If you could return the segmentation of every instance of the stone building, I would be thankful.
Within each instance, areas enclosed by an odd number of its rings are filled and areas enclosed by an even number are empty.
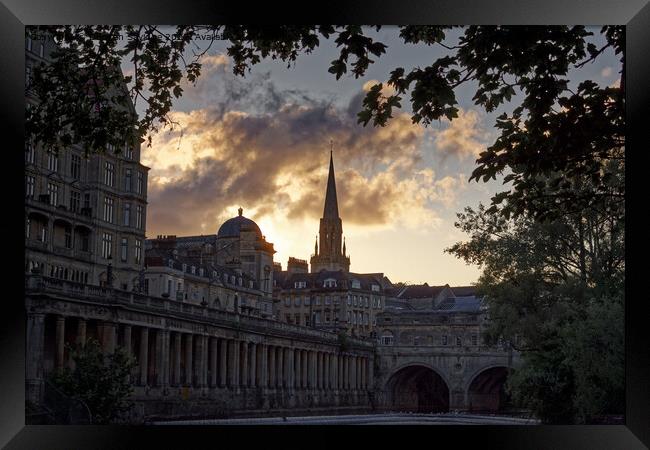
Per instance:
[[[266,318],[273,318],[273,304],[271,296],[260,288],[260,281],[252,276],[256,272],[236,267],[228,267],[217,264],[213,245],[204,240],[189,238],[178,238],[174,236],[160,236],[155,239],[147,240],[145,284],[145,292],[153,296],[174,299],[198,305],[208,305],[217,309]]]
[[[140,146],[124,146],[118,156],[111,147],[101,154],[84,155],[84,150],[76,144],[62,150],[48,149],[27,140],[25,144],[25,268],[27,273],[37,268],[45,276],[87,284],[117,287],[126,290],[138,289],[141,272],[144,266],[144,242],[146,222],[147,168],[140,163]],[[55,44],[52,40],[34,40],[26,38],[26,108],[39,102],[30,89],[30,81],[35,65],[48,63]],[[136,114],[131,104],[131,113]]]
[[[73,146],[56,153],[28,143],[25,148],[25,305],[27,318],[26,353],[26,397],[31,405],[47,405],[48,374],[72,364],[69,345],[81,345],[89,338],[97,339],[108,354],[121,346],[138,362],[130,378],[135,406],[128,420],[135,422],[153,418],[224,417],[240,414],[280,414],[358,412],[395,409],[426,411],[499,409],[502,404],[503,382],[518,359],[507,347],[489,349],[480,341],[480,333],[485,315],[483,304],[470,287],[393,285],[382,273],[351,273],[338,209],[333,162],[331,155],[323,216],[309,272],[307,261],[290,257],[286,271],[273,261],[274,249],[255,222],[239,214],[223,223],[215,235],[145,238],[147,168],[139,163],[140,147],[125,147],[118,157],[111,150],[84,158],[83,149]],[[35,63],[47,62],[51,44],[26,40],[27,81]],[[27,105],[38,101],[27,92]]]
[[[278,311],[278,319],[284,322],[336,332],[344,331],[353,336],[372,337],[377,315],[384,310],[385,300],[383,274],[360,274],[348,272],[322,270],[317,273],[296,272],[288,271],[274,273],[276,307]]]

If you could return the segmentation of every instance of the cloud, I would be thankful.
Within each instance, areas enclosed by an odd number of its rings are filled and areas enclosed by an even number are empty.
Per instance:
[[[486,142],[485,138],[488,133],[482,125],[480,115],[474,110],[464,110],[460,108],[458,113],[458,117],[451,122],[444,120],[449,124],[444,130],[435,132],[434,144],[438,152],[445,157],[454,155],[462,159],[475,157],[486,148]]]
[[[601,77],[605,78],[609,78],[613,73],[613,68],[609,66],[605,67],[601,70]]]
[[[346,225],[393,227],[400,223],[411,227],[434,226],[440,222],[435,208],[448,205],[462,183],[448,177],[438,180],[432,170],[421,168],[424,128],[412,123],[408,113],[397,114],[385,127],[360,126],[348,116],[348,108],[337,108],[330,102],[313,98],[304,92],[279,90],[265,73],[246,82],[221,80],[218,84],[199,86],[212,101],[203,107],[187,112],[173,112],[172,117],[182,126],[172,131],[164,131],[154,135],[152,148],[144,152],[143,163],[151,167],[149,182],[149,208],[147,228],[150,235],[173,233],[180,235],[214,233],[223,221],[236,214],[236,208],[242,205],[247,216],[257,220],[275,216],[295,220],[314,220],[322,216],[331,139],[334,143],[334,157],[340,214]],[[214,67],[225,67],[225,60]],[[255,108],[247,107],[256,102]]]

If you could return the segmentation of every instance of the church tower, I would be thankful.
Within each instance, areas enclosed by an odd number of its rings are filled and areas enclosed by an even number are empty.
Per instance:
[[[316,273],[325,270],[349,272],[350,258],[345,254],[346,250],[343,235],[341,218],[339,217],[335,178],[332,152],[331,151],[329,170],[325,200],[323,216],[320,220],[319,237],[315,246],[315,253],[310,259],[312,273]]]

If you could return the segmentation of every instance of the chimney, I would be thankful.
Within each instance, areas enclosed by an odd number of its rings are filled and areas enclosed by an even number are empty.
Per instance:
[[[289,257],[287,268],[287,270],[290,274],[293,273],[308,273],[308,264],[306,260],[303,260],[292,257]]]

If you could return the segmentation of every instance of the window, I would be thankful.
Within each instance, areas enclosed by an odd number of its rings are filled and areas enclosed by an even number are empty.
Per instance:
[[[29,87],[31,83],[32,73],[32,69],[31,65],[27,64],[25,68],[25,84],[28,88]]]
[[[309,296],[305,296],[304,299],[304,305],[306,306],[310,306],[311,302],[311,300]]]
[[[133,159],[133,148],[127,144],[125,144],[125,152],[124,152],[126,160],[127,159]]]
[[[369,307],[369,298],[367,297],[365,297],[365,306],[366,308]]]
[[[80,208],[81,197],[81,193],[78,191],[71,190],[70,193],[70,210],[73,212],[79,212]]]
[[[87,252],[89,251],[90,243],[90,237],[88,233],[82,233],[80,234],[81,238],[81,251]]]
[[[352,288],[355,289],[360,289],[360,284],[359,280],[352,280]]]
[[[80,173],[81,161],[81,157],[78,155],[73,154],[72,156],[71,154],[71,159],[70,174],[73,179],[79,179]]]
[[[351,306],[351,298],[348,294],[347,303],[348,304],[346,305]]]
[[[320,324],[321,320],[320,319],[320,312],[315,312],[314,315],[314,320],[315,324]]]
[[[321,304],[321,297],[319,296],[318,295],[315,299],[315,305],[320,306]]]
[[[130,168],[125,170],[125,191],[130,192],[132,191],[132,168],[131,170]]]
[[[296,325],[300,325],[300,314],[295,314],[295,323]],[[263,306],[266,306],[264,303]]]
[[[291,305],[291,301],[290,297],[285,297],[285,302],[284,302],[286,307],[289,307]]]
[[[32,45],[33,41],[32,41],[31,37],[27,37],[26,40],[26,48],[28,51],[32,51]]]
[[[393,337],[392,333],[388,332],[385,332],[382,336],[382,344],[385,345],[393,345]]]
[[[136,208],[136,228],[138,229],[142,229],[143,227],[143,209],[142,205],[137,205]]]
[[[102,244],[102,255],[104,259],[107,259],[112,258],[112,234],[108,233],[103,233]]]
[[[420,338],[419,336],[415,336],[414,339],[414,345],[416,346],[420,345]]]
[[[105,221],[109,223],[113,223],[114,198],[113,198],[109,196],[105,196],[104,199],[104,214],[103,216]]]
[[[442,345],[448,345],[448,337],[447,335],[443,335],[442,338]]]
[[[104,167],[104,183],[108,186],[114,186],[115,176],[115,167],[113,163],[106,161]]]
[[[334,279],[326,279],[324,282],[324,287],[336,287],[336,280]]]
[[[296,297],[294,301],[294,305],[298,307],[299,306],[301,305],[301,301],[300,297]]]
[[[182,272],[186,272],[187,270],[187,265],[188,264],[184,263],[182,265]]]
[[[48,183],[48,193],[49,197],[50,205],[57,205],[58,203],[58,195],[59,187],[57,184],[53,183],[49,182],[51,183]]]
[[[137,177],[136,192],[139,194],[143,194],[144,190],[144,177],[142,172],[137,172]]]
[[[331,300],[329,296],[325,296],[324,304],[326,305],[330,305],[331,304]]]
[[[32,198],[34,197],[35,185],[35,177],[31,175],[26,175],[26,185],[25,194],[27,198]]]
[[[65,228],[64,237],[64,242],[65,248],[71,249],[73,246],[72,232],[72,228],[71,227],[67,227]]]
[[[196,269],[196,267],[195,266],[191,266],[191,272],[194,276],[195,275]]]
[[[358,306],[358,301],[356,296],[353,296],[353,304],[354,306]]]
[[[201,268],[199,270],[199,276],[203,277],[204,275],[204,270],[205,269]]]
[[[340,304],[340,300],[339,297],[333,297],[333,301],[334,305],[338,305]]]
[[[122,238],[121,241],[121,252],[120,250],[121,261],[125,262],[127,261],[128,253],[128,239],[126,238]]]
[[[462,341],[461,337],[457,336],[456,339],[456,344],[457,346],[461,346],[462,345]]]
[[[477,346],[478,344],[478,336],[476,334],[472,334],[471,338],[472,346]]]
[[[123,225],[126,226],[130,226],[131,207],[131,203],[125,203],[123,209]]]
[[[167,292],[171,297],[172,285],[172,281],[170,280],[166,280],[168,281],[167,284]]]
[[[294,284],[294,288],[298,289],[299,288],[305,288],[306,286],[306,281],[296,281]]]
[[[44,56],[44,45],[42,42],[39,47],[39,55],[42,59]]]
[[[26,221],[26,227],[25,234],[26,238],[30,239],[31,223],[31,219],[28,217]]]
[[[52,172],[57,172],[58,170],[58,154],[57,154],[52,150],[48,150],[47,152],[48,170]]]
[[[84,194],[84,208],[90,208],[90,194]]]
[[[380,286],[376,284],[372,284],[371,286],[371,290],[375,292],[379,292],[380,290]]]
[[[25,145],[25,162],[27,163],[34,164],[35,162],[35,150],[34,146],[32,142],[27,142]]]

